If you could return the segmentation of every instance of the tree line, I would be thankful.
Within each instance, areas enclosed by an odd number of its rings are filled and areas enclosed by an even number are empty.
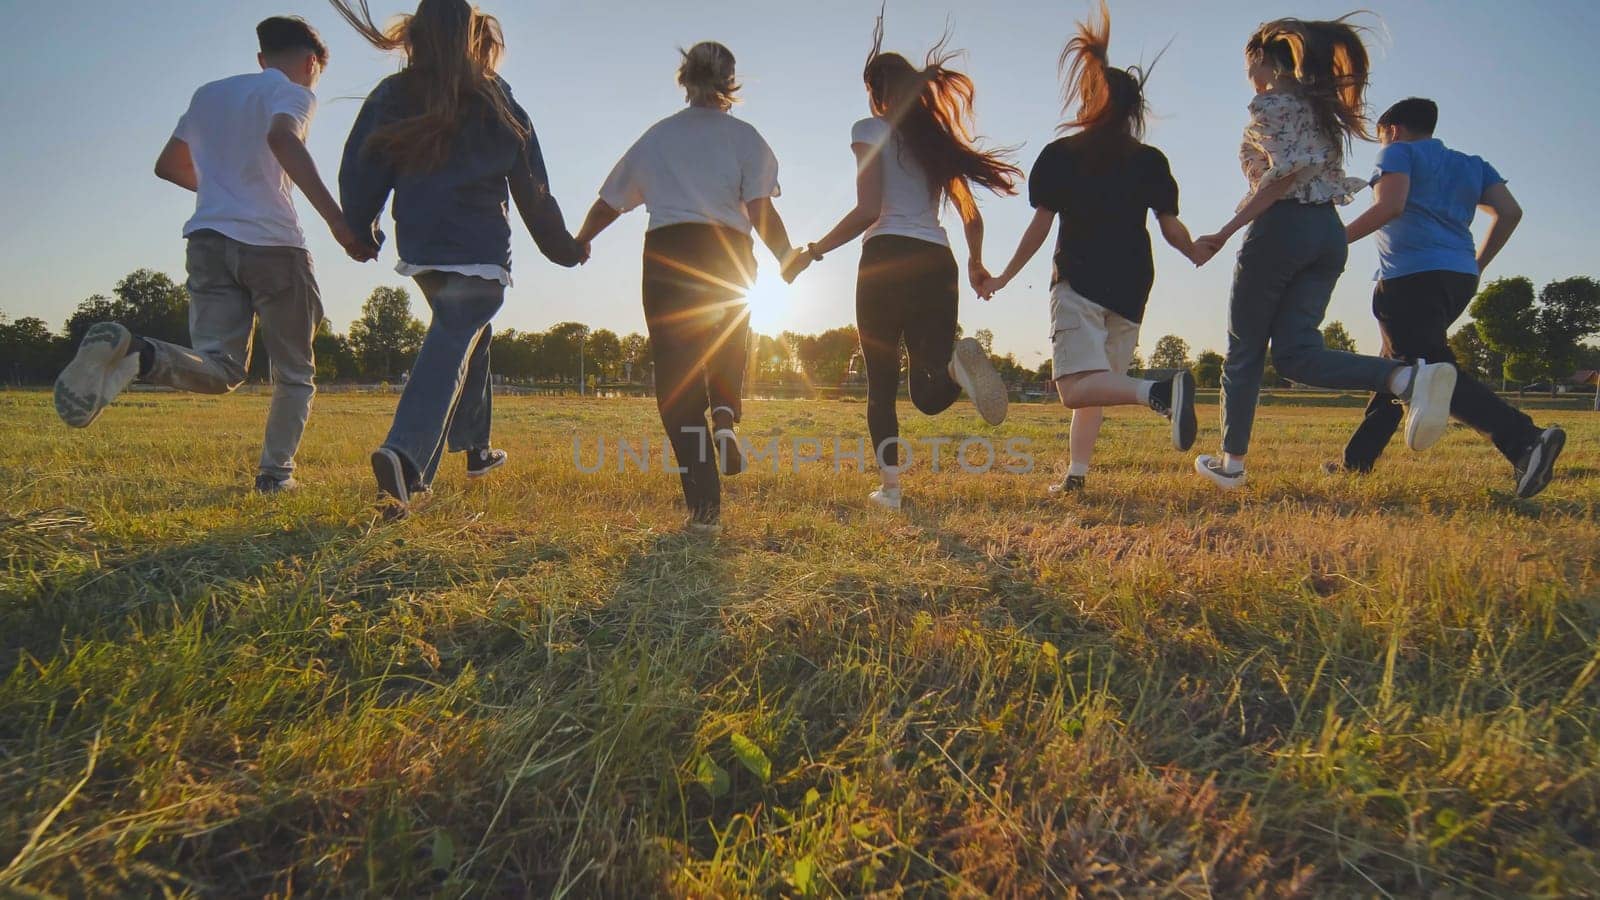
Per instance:
[[[1600,349],[1584,342],[1600,330],[1600,282],[1585,276],[1551,282],[1537,292],[1529,278],[1504,278],[1485,286],[1470,306],[1471,319],[1449,337],[1460,367],[1483,381],[1509,387],[1543,379],[1552,392],[1577,369],[1600,369]],[[178,344],[188,343],[188,297],[185,288],[164,274],[142,268],[120,280],[109,296],[97,294],[79,303],[58,334],[39,318],[9,319],[0,311],[0,382],[16,385],[49,383],[67,363],[84,333],[97,321],[117,321],[139,334]],[[541,332],[507,330],[496,334],[493,356],[494,374],[516,383],[575,384],[581,379],[593,384],[648,383],[652,377],[650,340],[637,332],[625,335],[568,321]],[[359,316],[342,335],[324,320],[316,336],[317,377],[324,382],[396,382],[411,368],[427,328],[414,314],[410,293],[403,287],[379,287],[365,300]],[[833,387],[865,382],[854,325],[808,334],[752,335],[750,377],[756,383]],[[1192,368],[1202,387],[1219,387],[1224,356],[1209,348],[1191,356],[1190,344],[1174,334],[1158,338],[1147,360],[1136,356],[1131,372]],[[982,329],[974,334],[1010,385],[1051,380],[1049,361],[1035,369],[993,352],[993,333]],[[1322,332],[1328,347],[1355,352],[1356,343],[1342,323],[1334,320]],[[263,351],[251,358],[251,379],[267,380],[270,366]],[[1269,364],[1265,384],[1285,385]]]

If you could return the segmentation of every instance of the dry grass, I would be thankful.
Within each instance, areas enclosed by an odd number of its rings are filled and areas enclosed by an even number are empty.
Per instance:
[[[0,894],[81,896],[950,894],[957,895],[1550,895],[1600,893],[1600,599],[1593,571],[1600,553],[1600,419],[1564,412],[1571,437],[1562,478],[1536,503],[1511,499],[1508,470],[1484,441],[1458,429],[1428,458],[1396,453],[1368,480],[1326,479],[1315,465],[1338,448],[1358,409],[1265,408],[1249,493],[1220,496],[1190,473],[1149,415],[1114,415],[1087,498],[1059,503],[1042,495],[1049,475],[909,475],[915,509],[900,519],[863,508],[870,477],[817,465],[733,484],[724,539],[710,545],[679,537],[676,481],[662,474],[577,474],[571,436],[656,437],[648,402],[503,401],[496,430],[514,465],[488,488],[468,488],[451,459],[432,509],[399,527],[375,525],[364,457],[384,429],[392,398],[346,395],[321,398],[302,460],[305,491],[273,501],[246,492],[265,398],[132,397],[85,434],[58,427],[43,394],[0,394],[7,435],[0,459]],[[856,436],[863,430],[859,403],[753,404],[747,432]],[[1019,408],[1002,435],[1031,437],[1043,470],[1064,450],[1066,417],[1045,406]],[[961,435],[977,428],[966,412],[926,421],[906,412],[910,433]]]

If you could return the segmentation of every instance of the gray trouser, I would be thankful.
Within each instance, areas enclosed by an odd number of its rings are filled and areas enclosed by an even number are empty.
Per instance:
[[[1238,257],[1230,301],[1228,323],[1229,346],[1222,376],[1222,427],[1224,452],[1241,456],[1248,450],[1269,345],[1280,375],[1292,381],[1316,387],[1384,393],[1398,362],[1326,349],[1320,328],[1349,252],[1343,222],[1331,204],[1311,205],[1282,200],[1251,224]]]
[[[313,340],[324,313],[309,254],[300,248],[250,246],[213,232],[199,232],[189,237],[187,257],[191,349],[146,338],[155,349],[155,362],[144,381],[194,393],[227,394],[246,381],[255,326],[259,318],[263,345],[269,357],[274,388],[259,472],[280,479],[294,472],[294,458],[301,441],[315,392]]]

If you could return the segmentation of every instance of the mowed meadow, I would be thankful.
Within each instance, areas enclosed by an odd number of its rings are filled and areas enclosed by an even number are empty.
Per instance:
[[[1086,497],[1046,496],[1065,451],[1067,416],[1050,405],[1018,406],[998,437],[1031,439],[1035,474],[911,471],[904,516],[866,508],[871,475],[815,463],[733,481],[720,540],[683,537],[676,479],[659,473],[579,472],[572,437],[593,465],[597,437],[660,440],[652,402],[498,397],[496,439],[513,457],[499,478],[468,486],[459,457],[448,458],[427,511],[395,526],[376,521],[366,456],[386,429],[393,395],[327,393],[318,399],[302,458],[302,492],[268,500],[248,493],[267,398],[132,394],[86,433],[59,426],[46,393],[0,393],[0,896],[34,896],[1343,896],[1595,895],[1600,892],[1600,416],[1574,409],[1536,413],[1571,435],[1556,483],[1534,502],[1513,499],[1508,466],[1478,437],[1457,427],[1432,455],[1394,451],[1368,479],[1322,475],[1361,413],[1357,406],[1264,406],[1249,491],[1225,496],[1197,477],[1148,412],[1113,413]],[[861,436],[859,402],[751,402],[744,431],[750,438]],[[904,410],[909,437],[986,434],[968,406],[931,421]],[[1216,445],[1215,407],[1205,407],[1200,450]]]

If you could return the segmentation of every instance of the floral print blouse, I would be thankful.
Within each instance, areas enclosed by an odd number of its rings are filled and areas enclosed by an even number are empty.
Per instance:
[[[1241,167],[1252,189],[1237,209],[1242,209],[1261,187],[1291,176],[1297,181],[1285,198],[1308,204],[1333,203],[1347,205],[1366,184],[1363,179],[1347,177],[1342,167],[1340,150],[1319,129],[1311,106],[1302,96],[1292,92],[1269,92],[1256,95],[1249,105],[1251,120],[1245,132],[1240,152]]]

